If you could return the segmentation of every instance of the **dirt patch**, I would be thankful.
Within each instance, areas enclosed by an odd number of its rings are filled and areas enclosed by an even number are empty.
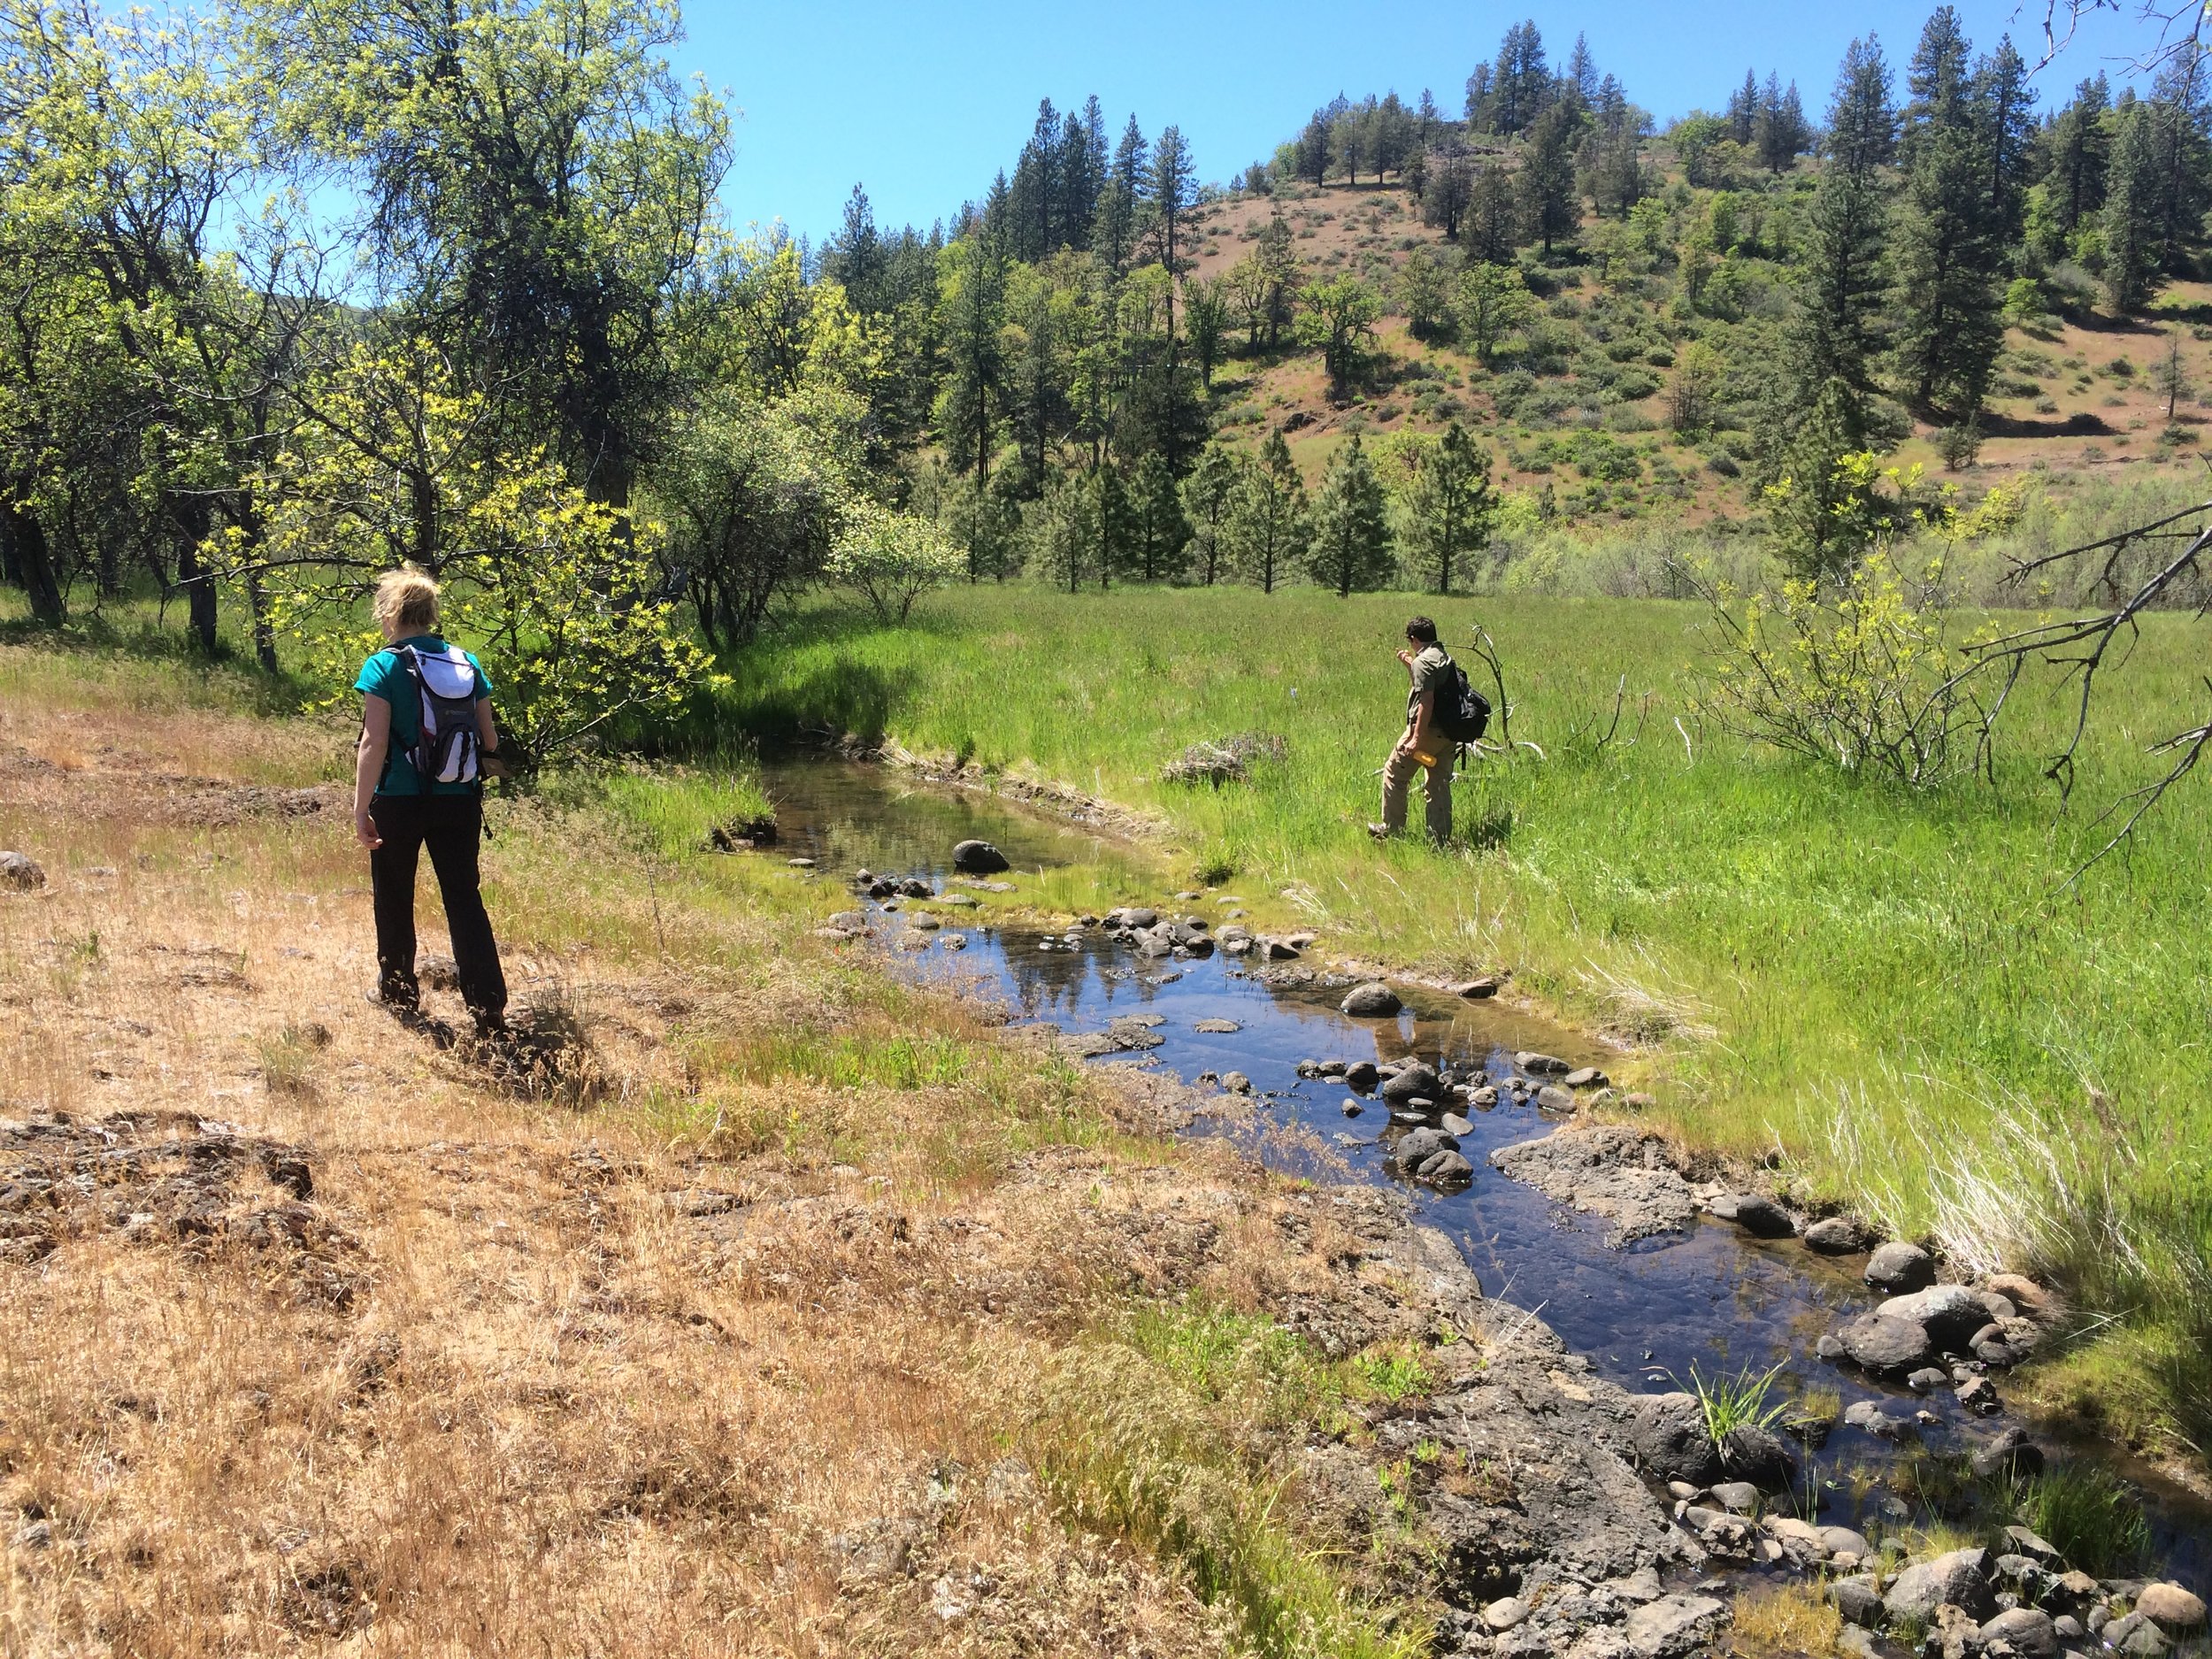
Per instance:
[[[170,827],[227,827],[255,820],[313,818],[344,812],[349,803],[350,790],[334,782],[298,788],[243,784],[102,763],[66,764],[19,749],[0,757],[0,807],[20,806],[66,814],[76,822],[119,819]]]

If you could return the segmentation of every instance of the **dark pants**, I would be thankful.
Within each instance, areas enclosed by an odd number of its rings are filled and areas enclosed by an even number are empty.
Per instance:
[[[460,991],[470,1010],[480,1018],[502,1016],[508,995],[496,945],[480,891],[479,851],[482,823],[481,797],[470,795],[376,795],[370,810],[382,844],[370,853],[380,971],[380,995],[388,1004],[404,1009],[419,1005],[413,895],[420,850],[427,849],[446,912]]]

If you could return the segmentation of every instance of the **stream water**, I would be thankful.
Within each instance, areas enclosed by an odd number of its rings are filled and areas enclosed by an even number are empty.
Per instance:
[[[1194,1132],[1235,1135],[1271,1164],[1323,1180],[1402,1184],[1420,1219],[1457,1240],[1488,1296],[1535,1312],[1599,1372],[1633,1392],[1665,1392],[1702,1377],[1780,1368],[1776,1386],[1793,1396],[1818,1387],[1908,1417],[1925,1409],[1943,1419],[1904,1448],[1840,1423],[1807,1461],[1826,1492],[1823,1522],[1905,1524],[1929,1518],[1906,1473],[1916,1449],[1959,1449],[1989,1435],[2003,1420],[1972,1419],[1943,1391],[1924,1399],[1814,1357],[1817,1338],[1879,1300],[1858,1278],[1862,1258],[1823,1258],[1793,1240],[1761,1240],[1713,1219],[1624,1248],[1608,1244],[1606,1223],[1574,1213],[1487,1164],[1492,1149],[1548,1133],[1557,1121],[1502,1090],[1494,1110],[1467,1112],[1472,1132],[1459,1137],[1475,1179],[1459,1193],[1400,1182],[1384,1165],[1389,1109],[1332,1080],[1299,1077],[1301,1061],[1401,1058],[1479,1069],[1500,1085],[1517,1079],[1512,1056],[1527,1049],[1602,1065],[1607,1056],[1569,1032],[1498,1006],[1402,988],[1409,1006],[1394,1020],[1351,1019],[1338,1011],[1343,987],[1263,983],[1243,958],[1142,959],[1095,927],[1048,933],[1042,923],[941,915],[945,925],[926,950],[887,952],[901,972],[946,980],[1002,1002],[1019,1019],[1087,1033],[1135,1015],[1155,1019],[1158,1047],[1110,1062],[1156,1067],[1189,1081],[1240,1071],[1254,1092],[1200,1119]],[[778,806],[779,856],[810,856],[823,878],[841,882],[860,867],[952,892],[950,849],[966,837],[992,841],[1010,860],[1014,896],[1079,871],[1164,914],[1202,915],[1217,928],[1228,909],[1218,892],[1179,903],[1159,889],[1160,873],[1124,846],[991,796],[914,787],[884,769],[826,760],[771,766],[765,782]],[[2151,1571],[2212,1589],[2212,1506],[2139,1469],[2126,1469],[2144,1494],[2154,1535]],[[1200,1022],[1233,1022],[1234,1031],[1198,1032]],[[903,931],[886,914],[879,937]]]

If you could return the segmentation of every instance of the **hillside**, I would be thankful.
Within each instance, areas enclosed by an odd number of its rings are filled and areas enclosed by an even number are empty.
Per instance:
[[[1756,487],[1745,478],[1752,411],[1726,403],[1714,430],[1686,438],[1669,426],[1674,355],[1686,341],[1706,340],[1728,358],[1755,344],[1756,326],[1674,314],[1678,270],[1664,256],[1615,282],[1586,250],[1543,261],[1526,255],[1529,273],[1551,291],[1540,313],[1559,348],[1540,357],[1509,348],[1491,369],[1458,342],[1417,339],[1396,303],[1378,323],[1375,361],[1349,400],[1333,401],[1318,348],[1231,359],[1213,378],[1218,421],[1227,435],[1283,428],[1302,472],[1315,480],[1346,434],[1437,433],[1457,418],[1494,448],[1494,477],[1502,488],[1540,497],[1548,487],[1565,518],[1596,521],[1657,515],[1694,523],[1747,519],[1762,511]],[[2031,473],[2116,482],[2170,465],[2196,450],[2212,397],[2212,284],[2189,279],[2170,283],[2147,309],[2120,318],[2086,308],[2008,327],[1978,453],[1970,464],[1947,470],[1933,423],[1918,419],[1889,463],[1922,465],[1972,494]],[[1454,265],[1461,256],[1441,229],[1424,224],[1411,192],[1396,183],[1279,187],[1275,196],[1228,198],[1195,209],[1193,281],[1220,277],[1243,255],[1278,210],[1293,227],[1298,256],[1316,278],[1353,274],[1390,296],[1414,250]],[[1690,190],[1676,173],[1663,194],[1671,239],[1711,195]],[[1746,260],[1769,318],[1780,311],[1790,277],[1779,264]],[[2175,347],[2185,385],[2170,423],[2154,370]],[[1584,212],[1586,242],[1619,227]]]

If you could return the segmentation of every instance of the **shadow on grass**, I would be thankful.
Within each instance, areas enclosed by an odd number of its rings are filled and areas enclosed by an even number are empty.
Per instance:
[[[867,747],[879,743],[887,729],[892,711],[912,687],[917,677],[911,671],[888,672],[872,664],[839,661],[813,669],[802,679],[770,686],[748,686],[742,679],[698,697],[667,741],[671,754],[685,757],[728,752],[733,738],[741,738],[764,754],[853,742]]]
[[[59,627],[46,626],[26,616],[0,620],[0,645],[17,645],[45,650],[103,656],[185,668],[210,679],[219,678],[258,715],[296,715],[319,686],[290,669],[280,668],[274,674],[260,668],[250,654],[221,638],[211,655],[188,632],[166,630],[150,623],[119,624],[97,612],[79,614]]]

